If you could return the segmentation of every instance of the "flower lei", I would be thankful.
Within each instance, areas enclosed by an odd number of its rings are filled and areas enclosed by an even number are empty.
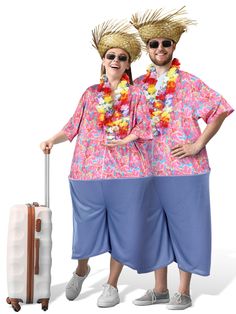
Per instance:
[[[100,83],[98,87],[98,104],[96,108],[98,112],[98,126],[104,129],[109,140],[115,139],[119,139],[123,138],[127,135],[130,118],[129,115],[128,92],[129,92],[129,78],[127,74],[123,74],[120,82],[114,92],[114,96],[112,98],[112,92],[107,76],[103,75],[100,80]]]
[[[159,92],[158,90],[157,92],[156,83],[157,85],[156,69],[154,65],[152,64],[148,67],[147,72],[143,80],[144,84],[147,84],[145,89],[146,91],[146,96],[149,103],[149,112],[150,110],[152,128],[154,136],[158,136],[159,134],[163,134],[164,130],[168,127],[170,120],[170,114],[173,110],[173,95],[175,91],[176,87],[176,81],[178,76],[180,63],[179,63],[178,59],[174,58],[168,71],[165,77],[162,85]]]

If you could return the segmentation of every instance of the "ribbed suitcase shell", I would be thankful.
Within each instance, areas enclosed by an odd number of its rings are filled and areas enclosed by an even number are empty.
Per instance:
[[[51,250],[52,246],[51,233],[52,229],[51,216],[51,210],[45,206],[25,205],[15,205],[10,210],[8,233],[7,254],[7,265],[8,297],[8,303],[12,300],[20,300],[20,302],[31,303],[42,303],[42,307],[45,311],[47,308],[47,301],[50,297],[51,269]],[[32,207],[34,213],[33,222],[29,221],[29,207]],[[19,310],[21,306],[14,306],[13,302],[11,302],[14,309]],[[36,242],[39,243],[39,247],[37,251],[36,247]],[[39,256],[37,264],[36,262],[37,254]],[[33,274],[29,269],[33,267]],[[29,279],[30,272],[33,278]],[[31,253],[33,260],[29,259]],[[29,227],[30,231],[31,235],[29,235]],[[29,239],[33,236],[32,240]],[[31,244],[28,242],[33,241]]]
[[[49,207],[49,161],[50,149],[46,147],[45,154],[45,205],[41,206],[37,203],[22,205],[15,205],[10,210],[8,231],[7,254],[7,272],[8,292],[7,303],[12,305],[13,309],[18,312],[21,308],[19,302],[32,303],[42,303],[42,310],[47,310],[50,296],[51,272],[51,252],[52,244],[51,235],[52,231],[51,214]]]

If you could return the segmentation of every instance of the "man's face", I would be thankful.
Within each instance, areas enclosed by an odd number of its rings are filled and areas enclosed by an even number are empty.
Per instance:
[[[154,38],[150,40],[149,41],[147,45],[147,50],[149,54],[150,58],[155,65],[160,66],[164,66],[171,62],[176,45],[172,40],[165,38]]]

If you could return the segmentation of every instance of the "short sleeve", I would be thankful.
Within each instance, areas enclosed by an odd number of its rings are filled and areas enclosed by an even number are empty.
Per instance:
[[[208,124],[214,121],[219,115],[223,113],[227,113],[227,115],[231,114],[234,110],[221,95],[209,87],[199,79],[194,82],[193,91],[192,89],[193,104],[194,102],[193,108],[197,119],[201,118]]]
[[[65,134],[70,142],[71,141],[72,141],[77,134],[78,134],[81,123],[81,122],[83,118],[84,111],[86,107],[88,90],[86,90],[84,94],[83,94],[75,111],[73,115],[69,120],[62,130]]]

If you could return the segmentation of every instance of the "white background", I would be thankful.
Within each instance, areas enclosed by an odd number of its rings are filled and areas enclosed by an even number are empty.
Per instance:
[[[13,310],[4,302],[7,295],[6,274],[6,245],[9,208],[15,203],[44,202],[44,160],[38,144],[60,130],[74,111],[81,95],[87,87],[99,81],[100,59],[96,50],[91,47],[91,31],[94,26],[109,18],[129,18],[132,13],[150,8],[177,9],[186,4],[189,18],[196,19],[199,25],[190,27],[188,32],[182,36],[175,53],[181,63],[181,68],[199,77],[211,87],[220,92],[234,108],[236,99],[235,76],[235,13],[232,0],[216,1],[194,1],[120,0],[81,1],[63,0],[20,0],[1,0],[0,9],[0,107],[1,149],[0,176],[1,180],[0,257],[0,313],[9,313]],[[124,313],[130,311],[141,313],[167,312],[165,305],[145,307],[135,307],[131,301],[146,289],[154,287],[153,274],[137,275],[136,272],[125,267],[120,279],[119,288],[121,299],[121,304],[111,309],[97,309],[96,300],[107,277],[109,264],[108,253],[90,260],[92,271],[85,284],[80,298],[73,302],[68,302],[64,296],[64,287],[77,263],[71,260],[71,236],[72,232],[71,205],[67,178],[69,171],[74,145],[68,142],[54,147],[51,156],[51,206],[53,213],[53,234],[52,297],[49,311],[56,314],[59,310],[77,313],[82,310],[94,313],[106,311]],[[188,312],[196,313],[213,312],[217,309],[226,313],[232,312],[236,288],[235,181],[236,174],[235,157],[235,128],[236,116],[234,112],[225,122],[217,136],[209,143],[208,150],[211,167],[211,192],[213,239],[212,272],[210,277],[193,276],[192,285],[192,294],[194,305]],[[145,53],[140,60],[132,65],[134,78],[143,73],[149,61]],[[169,289],[171,293],[176,291],[178,284],[177,266],[173,264],[169,272]],[[27,313],[42,313],[39,305],[27,305],[21,310]]]

